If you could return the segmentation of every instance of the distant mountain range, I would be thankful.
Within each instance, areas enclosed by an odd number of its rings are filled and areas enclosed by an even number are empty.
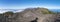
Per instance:
[[[0,10],[0,13],[3,13],[9,11],[15,12],[19,12],[23,10],[16,10],[18,9],[14,10],[12,10],[6,9],[8,10],[3,9],[5,10]]]
[[[60,12],[60,9],[48,9],[51,11],[56,12]]]
[[[7,11],[19,12],[23,10],[0,10],[0,13]],[[51,11],[56,12],[60,12],[60,9],[48,9]]]

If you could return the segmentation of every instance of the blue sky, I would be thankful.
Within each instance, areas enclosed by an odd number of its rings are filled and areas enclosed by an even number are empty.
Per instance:
[[[50,9],[60,9],[60,0],[0,0],[0,9],[20,9],[31,8],[42,7]],[[12,11],[16,12],[13,10],[0,10],[0,14],[1,13],[8,11]],[[19,10],[17,12],[21,11],[23,10]]]
[[[0,9],[23,9],[33,7],[33,8],[36,7],[44,7],[50,9],[60,9],[60,0],[0,0]]]

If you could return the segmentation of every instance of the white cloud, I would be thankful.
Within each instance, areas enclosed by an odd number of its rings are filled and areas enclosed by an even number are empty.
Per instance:
[[[8,11],[1,11],[0,9],[0,13],[3,13]]]
[[[8,11],[13,11],[14,13],[24,11],[22,10],[18,10],[14,11],[16,10],[12,10],[6,9],[8,10],[0,10],[0,13],[4,13]]]

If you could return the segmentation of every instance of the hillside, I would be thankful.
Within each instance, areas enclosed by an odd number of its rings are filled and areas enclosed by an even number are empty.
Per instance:
[[[49,10],[46,8],[28,8],[24,10],[27,11],[35,11],[39,13],[46,14],[54,14],[54,12]]]
[[[47,21],[52,22],[54,22],[56,17],[56,14],[54,14],[47,9],[45,8],[28,8],[23,11],[21,12],[18,12],[18,16],[19,20],[18,18],[19,22],[28,22],[34,20],[36,19],[34,18],[38,18],[38,20],[36,21],[41,22],[49,22]],[[43,12],[42,13],[42,11],[43,11]]]
[[[28,8],[23,11],[14,13],[12,12],[9,13],[9,11],[4,13],[2,13],[6,16],[8,16],[6,21],[13,22],[29,22],[35,20],[37,18],[39,19],[35,21],[41,22],[45,22],[49,21],[50,22],[54,22],[56,17],[56,13],[55,15],[54,12],[52,12],[45,8]]]

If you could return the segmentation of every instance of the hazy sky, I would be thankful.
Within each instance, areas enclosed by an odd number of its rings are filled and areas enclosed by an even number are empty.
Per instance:
[[[21,9],[33,7],[33,8],[36,7],[44,7],[50,9],[60,9],[60,0],[0,0],[0,9]]]

